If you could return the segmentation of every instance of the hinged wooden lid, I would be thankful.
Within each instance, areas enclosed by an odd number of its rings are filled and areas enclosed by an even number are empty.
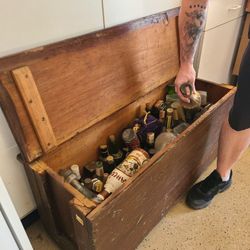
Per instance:
[[[43,154],[48,152],[100,121],[176,76],[179,65],[177,25],[178,8],[170,11],[137,20],[126,24],[43,47],[31,50],[12,56],[0,59],[1,72],[0,102],[22,152],[28,161],[32,161]]]

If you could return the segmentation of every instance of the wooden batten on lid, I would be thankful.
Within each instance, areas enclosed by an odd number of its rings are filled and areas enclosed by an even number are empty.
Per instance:
[[[31,162],[41,155],[49,152],[68,140],[143,96],[175,77],[179,67],[179,59],[177,33],[177,20],[178,8],[164,13],[155,15],[113,28],[71,39],[8,57],[0,59],[1,70],[0,75],[1,84],[0,93],[0,101],[21,150],[27,161]],[[16,116],[10,115],[9,107],[5,103],[6,97],[11,104],[12,109],[15,110]]]

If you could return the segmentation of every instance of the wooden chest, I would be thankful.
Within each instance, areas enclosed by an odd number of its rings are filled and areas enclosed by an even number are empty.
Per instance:
[[[21,151],[21,157],[29,179],[43,223],[49,233],[63,249],[95,249],[101,250],[122,249],[126,250],[134,249],[165,214],[168,210],[188,189],[201,173],[215,158],[220,127],[232,104],[235,89],[197,79],[197,89],[208,91],[208,98],[214,105],[175,140],[151,158],[147,165],[98,206],[64,181],[58,173],[59,169],[66,168],[74,163],[84,166],[88,162],[97,158],[97,147],[106,141],[108,135],[112,134],[119,135],[124,127],[140,113],[140,106],[163,97],[166,85],[175,78],[179,65],[178,36],[178,8],[169,11],[134,21],[123,25],[31,50],[5,58],[0,59],[1,70],[0,99],[2,108]]]

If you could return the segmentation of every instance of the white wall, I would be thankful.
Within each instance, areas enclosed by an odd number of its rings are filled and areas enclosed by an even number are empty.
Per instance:
[[[93,31],[102,29],[106,22],[106,27],[115,25],[144,16],[163,11],[178,6],[181,0],[97,0],[21,0],[0,0],[0,30],[1,34],[0,45],[0,57],[61,40]],[[0,110],[0,175],[4,181],[20,218],[24,217],[35,208],[35,203],[25,174],[22,166],[16,160],[16,156],[19,151],[3,115]],[[104,10],[105,16],[102,15]]]
[[[132,20],[149,15],[163,11],[169,9],[174,8],[179,6],[182,0],[126,0],[104,0],[105,27],[109,27]]]
[[[0,47],[0,57],[12,53],[50,43],[56,41],[86,33],[103,28],[102,5],[102,0],[51,0],[21,0],[0,0],[0,28],[1,32]]]

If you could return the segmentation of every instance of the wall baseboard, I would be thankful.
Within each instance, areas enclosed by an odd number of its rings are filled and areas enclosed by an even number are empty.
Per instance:
[[[37,209],[33,211],[22,219],[21,220],[22,223],[24,228],[26,229],[27,228],[33,223],[39,219],[40,217]]]

